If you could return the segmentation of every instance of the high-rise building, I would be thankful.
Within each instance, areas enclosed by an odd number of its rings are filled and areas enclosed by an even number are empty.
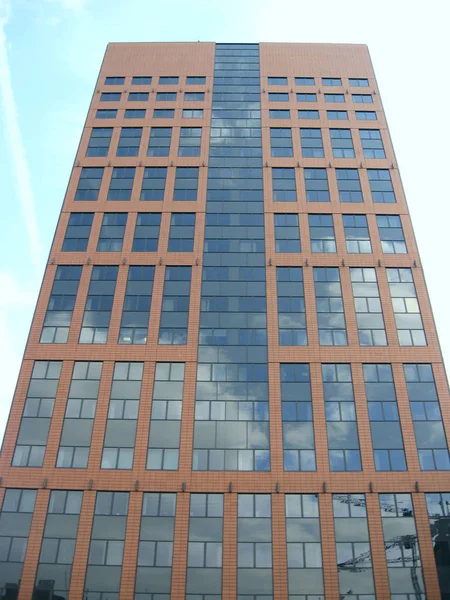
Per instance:
[[[448,600],[450,596],[450,465],[447,435],[450,431],[449,394],[435,327],[407,206],[368,50],[362,45],[293,44],[129,43],[108,45],[78,149],[31,328],[1,453],[0,597],[21,599],[119,600]]]

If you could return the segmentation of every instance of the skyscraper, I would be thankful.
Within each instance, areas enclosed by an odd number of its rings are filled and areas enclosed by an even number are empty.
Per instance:
[[[450,428],[448,388],[425,283],[397,165],[367,47],[358,45],[292,44],[137,43],[108,45],[77,153],[34,316],[1,453],[0,588],[4,598],[92,600],[382,600],[450,599],[450,463],[446,432]]]

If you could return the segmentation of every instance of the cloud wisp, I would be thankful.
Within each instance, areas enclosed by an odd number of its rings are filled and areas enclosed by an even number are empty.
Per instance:
[[[21,207],[26,228],[31,260],[36,272],[40,272],[42,265],[42,254],[36,217],[35,204],[31,184],[31,179],[21,134],[17,110],[14,95],[8,58],[5,26],[8,22],[10,13],[10,3],[0,1],[0,92],[4,125],[7,136],[18,196]]]

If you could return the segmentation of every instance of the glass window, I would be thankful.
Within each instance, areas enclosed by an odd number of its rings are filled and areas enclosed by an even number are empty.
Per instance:
[[[154,109],[153,114],[153,118],[160,118],[164,119],[166,118],[170,119],[174,118],[174,109]]]
[[[271,157],[289,157],[293,156],[292,139],[292,134],[290,128],[270,128],[271,150]]]
[[[287,77],[268,77],[268,84],[270,85],[274,85],[287,86]]]
[[[301,145],[302,149],[302,154],[304,158],[324,158],[324,152],[321,129],[317,128],[300,128]]]
[[[338,86],[338,87],[342,86],[342,83],[341,78],[326,77],[322,77],[322,85],[327,86]]]
[[[189,85],[202,85],[206,84],[206,77],[204,76],[187,76],[186,79],[186,84]]]
[[[295,81],[296,86],[311,86],[315,85],[315,81],[313,77],[297,77],[296,76]]]
[[[105,78],[105,85],[124,85],[125,81],[125,77],[119,76],[110,76]]]
[[[297,198],[296,192],[295,173],[294,168],[274,168],[272,170],[272,179],[273,201],[295,202]]]
[[[179,80],[179,76],[160,76],[159,79],[159,84],[162,85],[174,85],[178,84]]]
[[[324,96],[325,102],[334,103],[343,103],[345,102],[345,98],[344,94],[337,94],[325,93]]]
[[[128,97],[128,101],[137,102],[144,102],[148,101],[149,97],[149,93],[147,92],[129,92]]]
[[[334,158],[355,158],[355,154],[353,146],[351,131],[350,129],[330,129],[330,135],[333,154]]]
[[[138,127],[125,127],[121,129],[121,133],[116,154],[116,156],[138,156],[142,133],[142,128]]]
[[[386,156],[380,131],[372,129],[373,130],[367,130],[359,129],[360,137],[364,155],[365,158],[372,158],[376,159],[381,158],[386,158]]]
[[[96,119],[107,119],[111,118],[112,119],[116,118],[117,114],[117,109],[98,109],[96,112]]]
[[[161,201],[164,199],[164,195],[167,172],[167,167],[145,167],[140,199],[142,201]]]
[[[333,221],[333,216],[330,214],[308,214],[311,249],[312,253],[336,253],[336,242]]]
[[[372,199],[374,203],[395,203],[396,201],[390,174],[389,169],[367,169],[367,172],[372,195]]]
[[[269,111],[269,118],[272,119],[290,119],[290,111],[287,109],[283,110],[277,109],[272,109],[270,110]]]
[[[314,93],[298,93],[297,92],[296,97],[297,102],[316,102],[317,100],[317,95]]]
[[[327,173],[325,168],[305,168],[304,173],[306,192],[306,198],[308,202],[330,202]]]
[[[351,87],[368,87],[369,83],[367,78],[349,78],[349,82]]]
[[[387,342],[382,309],[378,288],[376,272],[374,268],[350,268],[350,272],[358,330],[359,342],[361,346],[386,346]]]
[[[144,109],[126,109],[125,111],[124,118],[129,119],[141,119],[145,118],[146,114],[146,110]]]
[[[331,120],[348,120],[348,115],[347,111],[339,111],[327,110],[327,118]]]
[[[342,216],[343,221],[347,252],[350,253],[371,253],[372,250],[366,215],[351,215],[347,214]]]
[[[93,213],[71,213],[69,219],[62,247],[62,252],[78,252],[76,251],[86,252],[94,215]]]
[[[134,181],[135,167],[114,167],[113,169],[112,176],[108,193],[107,200],[114,201],[130,201]]]
[[[307,336],[305,306],[303,282],[303,273],[301,267],[277,267],[277,282],[278,312],[279,344],[285,346],[298,346],[307,345]]]
[[[394,254],[402,254],[407,253],[407,249],[402,226],[400,215],[377,215],[377,224],[383,253]]]
[[[357,111],[355,112],[356,116],[356,120],[377,120],[377,116],[375,111]]]
[[[328,267],[314,267],[314,281],[316,301],[316,305],[319,333],[319,341],[321,346],[347,346],[347,336],[339,269]]]
[[[427,342],[420,310],[413,278],[412,270],[408,268],[388,268],[386,271],[390,292],[400,346],[426,346]]]
[[[286,91],[286,93],[279,93],[271,92],[268,94],[269,98],[269,102],[288,102],[289,100],[289,95]]]
[[[358,170],[356,169],[336,169],[336,175],[339,194],[339,198],[341,202],[349,202],[358,203],[363,202],[363,199]]]
[[[176,167],[176,174],[173,200],[178,201],[197,201],[197,194],[199,170],[199,167]]]
[[[315,110],[298,110],[298,118],[301,119],[313,119],[315,120],[319,119],[319,111]]]
[[[352,99],[354,103],[373,103],[373,99],[371,94],[352,94]]]
[[[275,214],[274,216],[276,252],[301,252],[300,241],[300,237],[298,215],[296,214]]]
[[[108,155],[108,154],[113,128],[92,128],[91,134],[86,152],[86,157],[104,157]]]
[[[132,85],[150,85],[152,81],[152,77],[150,76],[133,76],[132,79]]]

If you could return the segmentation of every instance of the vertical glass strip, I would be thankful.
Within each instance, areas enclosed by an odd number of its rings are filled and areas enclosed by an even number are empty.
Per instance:
[[[316,471],[316,466],[311,387],[309,364],[280,364],[281,393],[282,407],[283,433],[284,471]]]
[[[173,548],[176,505],[176,493],[144,493],[143,498],[142,513],[140,529],[134,600],[170,600],[172,570]]]
[[[384,540],[386,560],[388,571],[391,596],[391,600],[425,600],[426,596],[421,565],[421,560],[417,535],[412,499],[410,494],[379,494]]]
[[[377,471],[407,471],[402,432],[391,364],[364,364],[363,369],[366,395],[367,399],[375,467]]]
[[[119,600],[119,595],[126,530],[129,496],[128,492],[100,492],[96,492],[96,499],[86,574],[83,600]]]
[[[0,597],[14,599],[18,598],[19,589],[28,541],[36,499],[37,490],[15,489],[6,489],[4,497],[0,517],[0,547],[1,551],[0,564]]]
[[[217,44],[216,49],[210,142],[201,306],[193,463],[193,470],[242,470],[251,471],[270,470],[269,451],[265,262],[259,63],[259,45],[233,45]]]
[[[237,600],[272,600],[273,596],[272,563],[272,541],[271,496],[267,494],[238,494],[238,533],[237,556]]]
[[[327,426],[327,431],[330,471],[362,471],[359,440],[354,399],[351,368],[349,364],[322,364],[322,375]]]
[[[168,363],[158,362],[156,366],[154,386],[153,391],[151,419],[147,458],[147,470],[178,470],[183,392],[185,367],[185,363]]]
[[[321,539],[319,513],[319,502],[316,494],[285,494],[288,572],[289,600],[324,600],[324,592]]]
[[[448,443],[442,420],[440,405],[431,364],[403,364],[407,386],[408,396],[413,423],[416,443],[421,469],[425,471],[440,470],[450,470],[450,461]]]
[[[365,498],[365,494],[333,494],[333,508],[340,598],[342,600],[376,600],[375,594],[370,542]]]
[[[80,280],[82,272],[82,266],[58,266],[55,276],[40,339],[40,343],[66,343],[68,339],[69,333]]]
[[[427,506],[430,525],[430,531],[432,539],[434,556],[438,575],[441,594],[444,600],[450,597],[450,539],[449,535],[450,521],[450,493],[429,493],[425,495]]]
[[[188,549],[186,593],[186,600],[222,600],[222,553],[223,531],[223,494],[191,494],[190,501],[190,509]]]
[[[117,362],[115,365],[105,434],[101,468],[106,469],[131,469],[133,465],[134,452],[143,370],[143,362]]]
[[[92,434],[103,362],[85,362],[77,361],[74,365],[60,442],[56,466],[66,468],[87,468]]]
[[[13,458],[11,466],[26,467],[42,467],[44,459],[49,431],[62,367],[62,361],[35,361],[29,385]]]
[[[50,499],[48,507],[36,576],[36,580],[33,597],[34,600],[49,599],[68,600],[74,554],[83,495],[83,491],[73,491],[53,490],[50,495]]]

